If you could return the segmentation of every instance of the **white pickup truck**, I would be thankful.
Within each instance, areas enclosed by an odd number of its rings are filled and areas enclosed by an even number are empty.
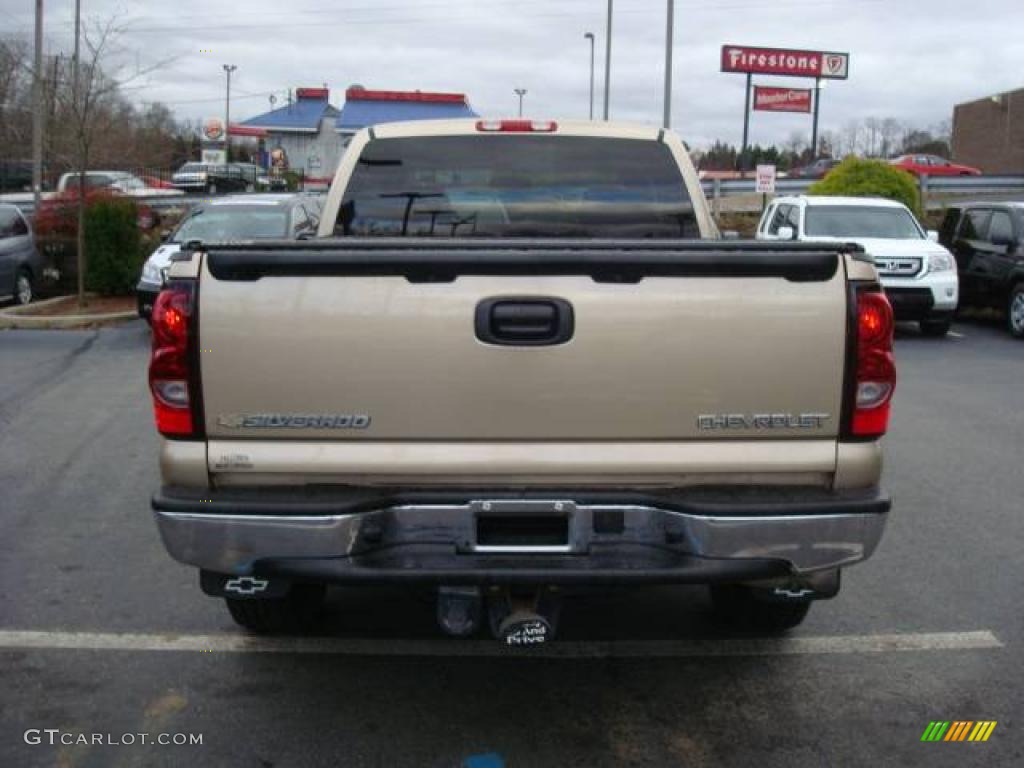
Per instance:
[[[946,248],[938,243],[938,232],[924,230],[907,207],[895,201],[878,198],[811,196],[777,197],[766,209],[759,223],[756,235],[757,239],[828,243],[856,242],[873,258],[884,289],[893,307],[897,321],[917,321],[923,335],[942,337],[948,333],[958,302],[958,275],[954,258]]]
[[[253,631],[279,631],[314,617],[327,585],[413,584],[435,588],[440,626],[462,636],[485,623],[508,644],[534,644],[552,636],[559,598],[571,588],[665,583],[710,584],[715,607],[728,619],[776,632],[799,624],[812,600],[837,594],[840,570],[870,557],[882,535],[891,501],[880,488],[881,447],[895,384],[892,313],[869,257],[849,243],[760,243],[717,239],[696,175],[679,137],[658,129],[609,123],[470,120],[381,124],[354,136],[326,198],[317,239],[183,243],[154,306],[150,385],[159,433],[162,484],[151,501],[160,533],[171,556],[200,570],[203,591],[225,599],[234,619]]]

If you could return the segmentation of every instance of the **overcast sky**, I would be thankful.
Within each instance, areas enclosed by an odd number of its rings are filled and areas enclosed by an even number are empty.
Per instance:
[[[344,88],[356,82],[372,89],[464,91],[477,111],[490,117],[515,114],[515,87],[527,88],[526,114],[539,117],[587,117],[590,44],[582,37],[588,30],[597,34],[596,111],[600,115],[605,35],[606,0],[247,0],[237,4],[204,0],[82,0],[83,18],[95,21],[119,17],[123,61],[143,67],[167,59],[171,62],[126,94],[134,101],[163,101],[181,117],[198,118],[223,112],[224,63],[238,65],[232,81],[232,122],[267,111],[271,92],[281,105],[288,88],[329,84],[334,105],[341,105]],[[829,83],[822,100],[822,129],[838,129],[853,117],[890,116],[925,127],[951,118],[953,104],[1024,86],[1024,4],[1019,0],[728,0],[677,0],[674,55],[673,125],[692,145],[703,146],[718,138],[739,143],[742,126],[744,76],[719,72],[719,50],[724,43],[851,52],[850,79]],[[611,118],[658,124],[663,110],[665,0],[616,0],[612,36]],[[71,51],[74,0],[46,0],[45,39],[48,53]],[[810,116],[754,113],[751,142],[782,141],[796,130],[810,135]],[[32,37],[33,0],[0,0],[0,33]],[[810,80],[755,75],[755,82],[805,87]]]

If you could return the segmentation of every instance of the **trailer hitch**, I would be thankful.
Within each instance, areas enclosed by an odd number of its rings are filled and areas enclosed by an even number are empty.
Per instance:
[[[443,586],[438,589],[437,618],[442,631],[452,636],[465,637],[474,634],[479,628],[486,599],[488,625],[493,636],[509,646],[524,647],[539,645],[554,639],[561,607],[561,596],[556,587],[523,590],[504,587],[492,587],[484,597],[478,586]]]

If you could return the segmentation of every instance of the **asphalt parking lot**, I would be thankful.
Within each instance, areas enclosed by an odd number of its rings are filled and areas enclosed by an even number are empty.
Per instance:
[[[713,623],[703,589],[657,588],[576,597],[567,604],[558,641],[536,653],[511,653],[489,640],[458,641],[438,636],[429,596],[399,590],[334,593],[323,634],[305,641],[250,642],[235,628],[222,604],[199,593],[196,574],[166,557],[149,514],[148,497],[158,484],[157,445],[145,384],[148,332],[140,322],[93,332],[0,332],[0,766],[503,766],[637,766],[1024,765],[1024,502],[1024,346],[990,323],[957,324],[953,337],[934,341],[905,330],[896,340],[900,380],[887,448],[886,486],[896,499],[888,530],[874,559],[847,572],[839,598],[816,605],[804,625],[782,642],[730,635]],[[29,728],[75,734],[203,734],[201,746],[25,743]],[[986,743],[921,743],[922,732],[933,721],[997,721]]]

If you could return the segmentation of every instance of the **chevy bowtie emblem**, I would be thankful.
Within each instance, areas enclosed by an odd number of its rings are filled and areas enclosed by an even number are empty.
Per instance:
[[[252,595],[266,590],[269,584],[269,580],[258,579],[251,577],[245,576],[228,580],[224,586],[224,592],[234,592],[241,595]]]

